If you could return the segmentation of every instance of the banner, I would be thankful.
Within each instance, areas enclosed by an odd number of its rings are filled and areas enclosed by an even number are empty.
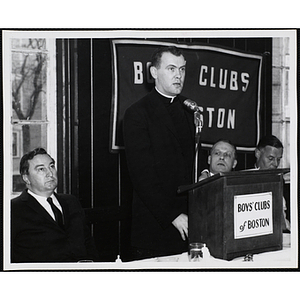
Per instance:
[[[238,150],[253,151],[260,138],[260,94],[261,78],[262,56],[215,47],[203,45],[178,44],[156,41],[119,39],[112,41],[113,65],[113,89],[111,131],[111,151],[118,150],[124,148],[122,132],[122,121],[127,108],[151,91],[154,86],[154,81],[149,71],[151,56],[155,49],[164,46],[176,46],[181,50],[186,60],[186,74],[184,86],[181,94],[194,101],[203,108],[203,116],[204,122],[201,134],[202,146],[209,147],[221,138],[229,139],[236,145]]]

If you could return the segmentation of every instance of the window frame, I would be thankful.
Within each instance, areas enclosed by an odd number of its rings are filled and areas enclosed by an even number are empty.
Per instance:
[[[13,151],[12,138],[14,130],[14,125],[46,125],[46,136],[47,150],[56,161],[57,154],[57,120],[56,97],[56,39],[48,37],[44,34],[35,32],[3,32],[3,95],[4,99],[3,104],[3,119],[4,123],[3,130],[3,135],[5,139],[3,150],[4,158],[3,164],[4,168],[4,173],[7,174],[4,178],[4,186],[6,190],[4,195],[9,195],[12,199],[20,194],[20,192],[13,192],[13,175],[16,175],[13,168],[13,159],[18,157],[13,156]],[[17,50],[12,49],[11,40],[14,38],[20,39],[25,38],[42,38],[46,40],[46,50],[42,52],[47,54],[46,79],[46,120],[13,120],[12,95],[12,53]],[[19,151],[19,160],[24,153],[20,149]],[[37,52],[36,50],[24,50],[24,52]],[[22,143],[22,138],[18,141]],[[21,144],[18,149],[22,148]],[[23,52],[21,48],[19,52]]]

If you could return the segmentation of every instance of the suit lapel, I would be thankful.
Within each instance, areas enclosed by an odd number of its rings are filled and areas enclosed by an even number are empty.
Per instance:
[[[35,211],[40,215],[47,219],[49,221],[56,223],[46,210],[44,209],[42,205],[40,205],[38,201],[32,196],[25,191],[26,192],[23,192],[24,197],[22,199],[29,207]]]

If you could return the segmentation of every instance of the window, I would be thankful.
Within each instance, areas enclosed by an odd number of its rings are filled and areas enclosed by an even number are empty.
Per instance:
[[[19,163],[22,156],[27,152],[37,147],[44,147],[55,159],[56,155],[56,113],[55,88],[55,40],[47,38],[26,38],[22,37],[13,37],[6,39],[6,57],[9,62],[5,71],[5,75],[10,77],[10,81],[5,82],[6,87],[10,86],[10,95],[6,91],[5,96],[11,96],[11,102],[10,112],[11,125],[10,129],[11,135],[11,167],[12,171],[11,176],[11,194],[19,194],[25,187],[22,179],[19,173]]]

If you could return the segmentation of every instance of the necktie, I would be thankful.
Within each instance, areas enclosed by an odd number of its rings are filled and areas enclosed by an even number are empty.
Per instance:
[[[62,228],[64,227],[63,216],[61,212],[55,205],[53,202],[52,198],[50,197],[48,198],[47,199],[47,200],[51,207],[55,217],[55,219],[59,226]]]

